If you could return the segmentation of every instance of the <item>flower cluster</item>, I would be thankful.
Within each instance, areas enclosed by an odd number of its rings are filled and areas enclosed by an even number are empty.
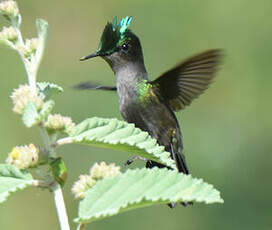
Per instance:
[[[25,57],[30,57],[33,53],[34,55],[36,51],[38,46],[38,42],[39,42],[38,38],[33,38],[31,39],[26,39],[25,45],[22,50]]]
[[[87,191],[89,189],[95,185],[96,181],[89,175],[80,175],[79,178],[79,180],[75,182],[72,188],[72,192],[75,196],[76,199],[82,199],[84,198]]]
[[[99,163],[101,164],[95,163],[90,170],[90,174],[92,178],[96,180],[100,180],[107,177],[111,177],[116,175],[120,173],[120,167],[116,166],[113,163],[108,165],[104,162]]]
[[[80,176],[78,181],[75,182],[72,188],[72,192],[75,196],[76,199],[80,199],[84,198],[87,191],[89,189],[95,185],[98,180],[101,180],[108,177],[112,177],[117,175],[120,174],[120,167],[116,166],[114,165],[116,164],[110,164],[108,165],[104,162],[99,163],[101,164],[95,163],[90,170],[90,174],[88,175],[82,175]]]
[[[8,0],[10,1],[4,1],[0,3],[0,13],[7,17],[8,19],[12,19],[17,17],[19,14],[19,10],[18,6],[16,2],[12,0]]]
[[[47,119],[45,126],[49,132],[51,131],[55,131],[55,130],[64,132],[68,134],[72,131],[75,126],[75,125],[70,117],[63,116],[59,114],[50,114]]]
[[[6,1],[0,2],[0,14],[4,15],[11,22],[12,26],[8,27],[3,27],[3,29],[0,33],[0,39],[5,40],[7,45],[11,46],[11,48],[15,49],[19,52],[20,52],[22,56],[28,59],[33,55],[35,55],[38,45],[39,41],[38,38],[27,39],[24,43],[21,36],[21,32],[17,29],[20,27],[20,23],[21,21],[18,6],[16,2],[12,0],[8,1]]]
[[[2,39],[7,40],[11,42],[15,42],[17,40],[18,36],[18,35],[14,27],[3,27],[2,31],[0,33],[0,39]]]
[[[14,90],[11,96],[11,98],[13,102],[14,105],[13,110],[15,113],[22,114],[25,108],[29,101],[32,101],[36,106],[38,110],[42,107],[43,103],[43,100],[37,94],[33,93],[28,85],[20,85],[19,88]]]
[[[39,157],[39,149],[37,148],[32,144],[28,145],[30,146],[17,146],[13,148],[8,157],[6,160],[7,165],[8,164],[11,164],[20,169],[24,169],[28,168],[33,167],[36,165],[37,165]]]

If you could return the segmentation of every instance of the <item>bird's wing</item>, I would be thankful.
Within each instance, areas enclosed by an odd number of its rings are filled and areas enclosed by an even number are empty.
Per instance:
[[[183,109],[207,89],[212,80],[213,79],[219,63],[221,55],[221,50],[214,49],[202,53],[192,57],[183,62],[172,69],[166,72],[159,77],[155,80],[151,82],[152,88],[158,97],[165,101],[166,100],[174,111],[177,111]]]
[[[116,86],[107,86],[98,84],[91,82],[84,82],[79,84],[75,86],[74,87],[74,88],[82,90],[102,90],[111,91],[115,91],[117,90]]]

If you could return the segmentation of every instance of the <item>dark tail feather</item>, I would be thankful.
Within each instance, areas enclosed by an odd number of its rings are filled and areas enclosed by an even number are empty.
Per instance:
[[[84,90],[102,90],[111,91],[115,91],[118,89],[114,86],[108,86],[100,85],[95,83],[89,82],[84,82],[74,86],[75,89]]]
[[[175,161],[176,165],[177,168],[179,172],[183,172],[185,174],[189,174],[189,171],[185,161],[185,157],[183,153],[178,153],[180,152],[175,153],[173,147],[172,143],[170,143],[170,151],[172,159]]]
[[[181,153],[182,154],[178,153],[175,153],[175,159],[176,165],[177,167],[179,172],[182,172],[186,174],[189,174],[189,171],[187,166],[186,163],[184,155]]]

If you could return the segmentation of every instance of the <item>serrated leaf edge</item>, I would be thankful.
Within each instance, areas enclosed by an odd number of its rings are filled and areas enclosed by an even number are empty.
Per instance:
[[[107,213],[106,213],[102,211],[97,213],[93,216],[90,218],[79,217],[74,219],[75,222],[82,222],[86,223],[101,219],[110,216],[130,210],[135,209],[140,206],[141,207],[145,207],[150,206],[154,203],[159,204],[166,204],[170,202],[175,202],[173,203],[182,202],[186,202],[190,201],[201,202],[208,204],[213,203],[222,203],[224,202],[220,195],[220,192],[216,189],[215,189],[213,185],[209,184],[201,179],[194,178],[190,175],[187,175],[183,174],[184,177],[188,178],[194,182],[196,182],[189,186],[190,191],[194,186],[196,186],[202,183],[206,190],[208,190],[212,191],[212,196],[216,195],[219,198],[215,201],[209,202],[209,199],[205,198],[207,199],[197,197],[190,199],[182,198],[184,199],[172,199],[159,197],[155,198],[150,198],[145,195],[133,201],[129,201],[126,203],[119,206],[121,207],[109,209]],[[151,169],[139,169],[133,170],[129,169],[123,174],[115,176],[117,177],[125,177],[124,174],[127,173],[132,173],[130,174],[136,173],[141,170],[153,170]],[[165,168],[163,169],[155,169],[158,170],[166,170],[173,173],[176,171],[169,170]],[[135,208],[134,204],[139,204]],[[113,178],[108,178],[104,180],[110,179],[109,180]],[[103,181],[99,181],[97,184],[102,182]],[[142,206],[141,203],[146,203]],[[113,184],[114,187],[117,184]],[[184,194],[184,191],[180,192]],[[185,191],[187,190],[186,188]]]
[[[170,153],[165,151],[163,146],[158,145],[156,139],[152,138],[148,133],[137,128],[132,124],[114,118],[112,119],[94,117],[85,120],[76,126],[71,136],[74,142],[79,143],[81,142],[86,144],[95,145],[95,142],[107,144],[112,145],[116,145],[120,144],[125,146],[138,148],[136,150],[145,152],[148,154],[152,154],[153,158],[149,159],[154,160],[164,164],[176,170],[175,162],[170,158]],[[115,131],[116,132],[129,127],[131,127],[131,131],[129,137],[121,138],[113,140],[109,140],[108,136],[114,136]],[[107,128],[106,133],[103,137],[99,137],[94,134],[91,136],[87,132],[93,129],[100,128],[102,129],[104,126],[106,130]],[[130,137],[140,135],[138,134],[144,133],[146,136],[139,142],[129,141],[129,138],[134,139]],[[80,133],[76,132],[77,127],[84,129]],[[103,146],[106,148],[110,148],[111,147]],[[114,130],[117,126],[118,129]],[[110,130],[110,132],[107,131]]]
[[[13,193],[17,191],[21,191],[22,190],[28,186],[34,185],[33,186],[37,183],[36,182],[35,180],[25,181],[22,179],[20,179],[24,181],[23,183],[18,186],[15,187],[8,190],[8,191],[1,193],[1,196],[0,203],[2,203],[7,200],[8,197]],[[19,178],[18,180],[20,180]]]

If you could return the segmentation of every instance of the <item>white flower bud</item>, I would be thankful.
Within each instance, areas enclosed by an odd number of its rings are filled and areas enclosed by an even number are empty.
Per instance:
[[[37,38],[34,38],[30,39],[26,39],[25,46],[22,50],[23,53],[25,57],[30,57],[33,53],[34,55],[36,51],[38,46],[38,42],[39,42]]]
[[[76,199],[80,199],[84,198],[86,193],[88,189],[94,186],[96,182],[94,179],[92,179],[90,175],[80,175],[79,180],[75,182],[73,186],[71,191],[75,196]]]
[[[37,165],[39,157],[39,149],[37,148],[32,144],[28,145],[30,146],[15,146],[9,154],[8,158],[6,159],[6,163],[9,164],[14,165],[14,166],[19,168],[20,169],[24,169],[28,168],[33,167],[36,165]]]
[[[18,6],[16,2],[12,0],[8,0],[10,1],[4,1],[0,3],[0,13],[10,18],[14,18],[18,16],[19,12],[19,10]]]
[[[55,114],[51,115],[51,113],[48,117],[47,122],[46,120],[45,126],[49,131],[51,130],[55,130],[62,131],[68,134],[72,131],[71,130],[75,127],[75,125],[70,117],[63,116],[59,114]]]
[[[75,198],[79,198],[80,199],[84,198],[86,193],[88,189],[92,188],[96,183],[99,180],[101,180],[108,177],[112,177],[117,175],[120,174],[120,167],[116,166],[113,164],[108,165],[104,162],[99,163],[101,164],[95,163],[90,170],[90,175],[82,175],[78,178],[81,178],[76,182],[74,184],[72,188],[72,192],[75,196]]]
[[[104,162],[99,163],[101,164],[95,163],[93,166],[90,170],[90,174],[92,178],[96,180],[100,180],[105,178],[107,177],[111,177],[119,174],[120,172],[120,167],[116,166],[114,165],[116,164],[110,164],[108,165]]]
[[[3,39],[8,40],[12,42],[16,41],[18,37],[17,33],[14,27],[3,27],[2,31],[0,33],[0,39]]]
[[[30,87],[27,85],[20,85],[19,88],[14,90],[11,96],[11,98],[13,102],[14,105],[13,110],[15,113],[22,114],[26,105],[27,105],[29,101],[32,101],[36,106],[38,110],[41,109],[42,105],[43,105],[43,101],[40,97],[33,93],[31,91]]]

